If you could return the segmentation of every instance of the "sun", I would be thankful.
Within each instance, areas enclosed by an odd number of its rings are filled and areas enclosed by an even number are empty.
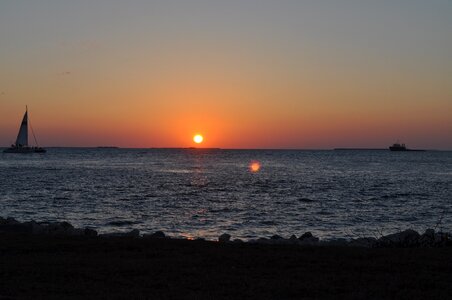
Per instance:
[[[202,143],[204,138],[203,137],[202,135],[198,134],[197,134],[193,137],[193,141],[198,144]]]

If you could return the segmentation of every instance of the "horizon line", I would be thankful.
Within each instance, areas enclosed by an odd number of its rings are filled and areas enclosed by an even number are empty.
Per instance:
[[[168,149],[193,150],[260,150],[283,151],[382,151],[389,150],[389,147],[384,148],[362,147],[345,147],[323,148],[232,148],[210,147],[131,147],[109,146],[47,146],[44,148],[62,148],[85,149],[161,149],[163,150]],[[427,151],[452,151],[452,149],[421,149]],[[0,148],[9,148],[6,146],[1,146]]]

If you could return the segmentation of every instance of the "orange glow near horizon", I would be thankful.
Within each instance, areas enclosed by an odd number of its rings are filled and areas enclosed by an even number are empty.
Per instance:
[[[0,148],[13,144],[26,106],[39,144],[44,147],[77,147],[116,146],[124,148],[186,148],[193,147],[233,149],[291,149],[386,148],[397,140],[405,142],[409,148],[452,150],[452,100],[450,27],[452,20],[448,13],[452,5],[419,1],[408,14],[405,7],[388,1],[380,5],[348,3],[335,10],[322,1],[291,1],[286,5],[278,5],[269,0],[257,9],[243,1],[192,1],[198,4],[174,3],[166,1],[116,1],[112,7],[107,0],[93,1],[74,1],[57,5],[32,1],[26,7],[17,0],[3,6],[0,13],[2,42],[0,77]],[[205,137],[201,144],[194,142],[193,136],[200,133]],[[381,17],[388,26],[381,26]]]
[[[339,147],[385,148],[400,138],[411,148],[444,149],[452,147],[450,140],[444,137],[450,136],[452,122],[449,113],[452,104],[445,104],[440,92],[435,99],[426,104],[416,99],[411,89],[400,87],[397,93],[389,96],[378,90],[378,86],[385,90],[384,82],[371,88],[372,94],[358,84],[353,91],[346,90],[335,81],[317,82],[307,77],[299,83],[293,83],[291,77],[268,78],[262,74],[247,73],[237,74],[223,66],[221,74],[203,65],[196,65],[196,76],[175,66],[164,72],[152,87],[140,81],[125,84],[118,81],[113,85],[108,82],[98,82],[95,95],[90,82],[84,82],[85,78],[76,76],[65,78],[67,85],[56,85],[60,88],[47,91],[34,86],[35,81],[30,81],[30,92],[22,92],[19,83],[12,82],[1,97],[15,99],[9,102],[0,102],[0,146],[10,145],[16,139],[18,127],[24,112],[24,103],[28,104],[30,118],[40,144],[45,147],[58,146],[98,146],[109,145],[132,148],[165,147],[189,147],[199,144],[192,138],[202,130],[203,137],[202,146],[208,148],[250,148],[329,149]],[[417,84],[420,97],[428,93],[421,89],[425,86]],[[64,105],[56,100],[66,98]],[[328,85],[329,89],[325,90],[323,85]],[[31,91],[33,100],[29,100]]]

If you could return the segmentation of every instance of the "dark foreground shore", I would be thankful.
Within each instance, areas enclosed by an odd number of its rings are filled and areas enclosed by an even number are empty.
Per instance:
[[[452,299],[452,247],[430,248],[368,248],[346,247],[317,247],[286,245],[272,245],[229,243],[167,239],[139,239],[131,237],[42,236],[0,233],[0,299],[44,298],[49,299],[111,298],[134,299],[343,299]]]

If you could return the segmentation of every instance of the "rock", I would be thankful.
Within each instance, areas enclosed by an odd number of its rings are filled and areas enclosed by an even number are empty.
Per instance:
[[[10,223],[6,222],[5,224],[0,225],[0,232],[8,233],[21,234],[30,234],[32,233],[32,229],[30,225],[31,224],[14,223]]]
[[[387,247],[396,246],[407,247],[411,247],[419,245],[419,241],[420,237],[419,233],[413,230],[409,229],[404,231],[384,236],[379,239],[378,238],[377,245],[380,246]]]
[[[336,238],[338,239],[334,239],[324,242],[323,241],[323,245],[328,246],[333,246],[340,247],[349,246],[349,241],[347,239],[343,238]]]
[[[284,239],[268,239],[267,242],[267,244],[272,245],[279,245],[284,244]]]
[[[138,238],[140,234],[138,229],[134,229],[128,232],[123,232],[109,233],[99,235],[102,237],[108,237],[106,238],[115,237],[129,237]]]
[[[284,244],[293,245],[297,245],[301,242],[296,238],[292,238],[287,239],[284,239],[283,242]]]
[[[263,242],[264,243],[270,245],[278,245],[289,244],[292,242],[288,239],[285,239],[279,236],[273,236],[269,239],[262,240]]]
[[[43,233],[46,233],[52,235],[77,235],[77,233],[74,229],[74,228],[70,223],[66,222],[58,222],[54,223],[51,223],[44,227]]]
[[[301,239],[301,236],[299,239],[300,242],[298,243],[301,245],[314,245],[318,243],[319,242],[319,238],[311,236],[312,237],[308,237]]]
[[[0,222],[0,231],[3,232],[13,233],[30,234],[39,234],[43,233],[43,227],[35,221],[31,221],[22,223],[19,222],[13,218],[8,218],[6,219],[2,219]]]
[[[75,236],[81,236],[85,235],[85,229],[79,228],[74,228],[70,233],[70,235]]]
[[[272,245],[282,245],[293,244],[294,242],[288,239],[285,239],[281,237],[277,238],[269,238],[271,239],[263,238],[259,238],[257,241],[257,243],[261,244]],[[295,242],[298,243],[298,242],[299,241]]]
[[[223,234],[218,237],[219,242],[224,243],[229,242],[231,237],[232,236],[226,233]]]
[[[420,246],[425,247],[430,247],[434,245],[435,237],[435,231],[432,229],[427,229],[424,234],[421,235],[419,239],[419,242]]]
[[[99,233],[95,230],[90,228],[85,228],[84,231],[84,235],[87,236],[97,236],[98,234]]]
[[[448,245],[451,239],[451,238],[450,234],[442,232],[439,232],[434,234],[434,246],[443,246]]]
[[[0,225],[6,224],[6,219],[4,219],[4,218],[0,216]]]
[[[313,236],[311,232],[307,232],[305,233],[299,237],[300,240],[304,240],[303,239],[314,237]]]
[[[156,231],[156,232],[151,234],[147,234],[143,235],[143,237],[148,238],[164,238],[166,237],[164,233],[161,231]]]
[[[130,237],[138,238],[140,235],[140,233],[138,229],[134,229],[129,232],[127,232],[123,235]]]
[[[11,225],[19,224],[21,223],[12,217],[8,217],[6,220],[6,223],[4,224]]]
[[[14,232],[19,232],[31,234],[36,235],[60,235],[66,236],[84,235],[84,230],[82,229],[74,228],[70,223],[66,222],[58,222],[46,224],[39,223],[32,221],[22,223],[18,223],[14,224],[14,220],[11,225],[7,225],[10,227],[7,231]]]
[[[311,245],[315,244],[319,242],[319,238],[313,236],[311,232],[307,232],[305,233],[299,237],[300,244],[303,245]]]
[[[46,228],[40,224],[34,221],[29,221],[31,222],[26,222],[30,228],[30,233],[35,235],[44,234]]]
[[[434,238],[435,234],[435,230],[433,229],[427,229],[424,234],[426,236],[428,236]]]
[[[361,238],[355,239],[349,242],[349,245],[355,247],[363,247],[370,248],[374,247],[377,242],[377,241],[375,238],[371,237],[365,237]]]
[[[290,244],[294,245],[299,244],[300,240],[294,235],[293,235],[288,239],[287,240],[288,244]]]
[[[256,240],[255,241],[256,244],[269,244],[269,239],[265,238],[261,238],[263,237],[259,238]]]
[[[59,225],[63,230],[69,230],[74,229],[73,225],[72,225],[69,223],[65,221],[64,222],[60,222]]]
[[[243,240],[239,239],[235,239],[234,238],[233,243],[241,244],[244,243]]]
[[[17,233],[39,235],[47,235],[45,234],[54,235],[82,235],[84,230],[74,228],[72,225],[67,222],[55,223],[45,224],[41,224],[34,221],[25,222],[21,223],[12,218],[8,218],[4,224],[0,225],[0,231],[13,233]]]

